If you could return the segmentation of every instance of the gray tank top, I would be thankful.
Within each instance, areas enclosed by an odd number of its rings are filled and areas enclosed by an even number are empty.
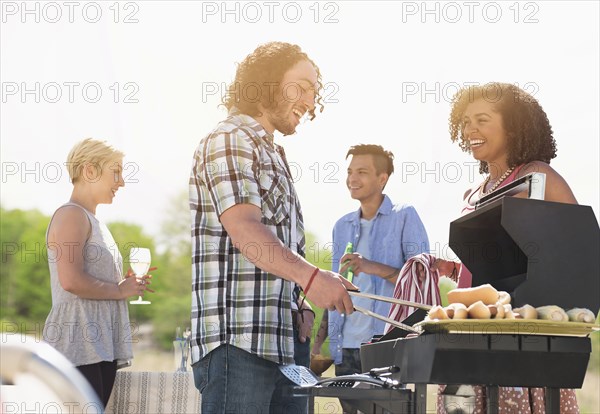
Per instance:
[[[74,254],[66,247],[55,249],[48,249],[48,258],[51,281],[52,307],[44,325],[43,336],[44,340],[66,356],[75,366],[92,364],[100,362],[117,360],[119,365],[133,358],[132,349],[132,336],[126,300],[106,300],[84,299],[64,290],[59,282],[57,264],[58,255]],[[122,268],[122,258],[110,231],[90,212],[75,203],[66,203],[58,209],[70,205],[77,206],[85,212],[91,225],[91,233],[83,248],[84,262],[84,271],[99,280],[111,283],[117,283],[123,279]]]

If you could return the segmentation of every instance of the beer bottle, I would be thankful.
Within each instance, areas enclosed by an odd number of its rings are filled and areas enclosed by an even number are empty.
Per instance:
[[[344,272],[343,276],[349,281],[352,282],[354,274],[351,266]],[[348,254],[353,253],[353,244],[352,242],[348,242],[346,246],[344,254]]]

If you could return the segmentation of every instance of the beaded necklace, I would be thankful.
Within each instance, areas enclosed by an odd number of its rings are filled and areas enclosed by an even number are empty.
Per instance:
[[[484,190],[490,179],[490,175],[489,174],[480,189],[480,193],[481,197],[485,196],[491,193],[498,188],[513,171],[515,167],[511,167],[494,183],[490,189],[484,192]]]

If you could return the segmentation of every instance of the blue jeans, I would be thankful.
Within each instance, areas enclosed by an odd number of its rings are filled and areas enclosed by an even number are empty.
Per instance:
[[[202,414],[209,414],[233,413],[272,414],[279,413],[302,414],[307,413],[307,397],[293,397],[290,389],[295,385],[279,371],[278,364],[264,359],[228,344],[224,344],[212,351],[199,361],[192,365],[196,387],[202,394]]]
[[[298,339],[298,331],[295,331],[294,354],[295,365],[299,365],[304,366],[308,368],[310,367],[310,344],[311,342],[309,337],[305,343],[301,343]]]

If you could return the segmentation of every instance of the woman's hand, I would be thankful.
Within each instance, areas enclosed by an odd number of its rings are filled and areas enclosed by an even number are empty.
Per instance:
[[[118,288],[120,293],[121,299],[127,299],[125,298],[141,295],[145,292],[145,285],[141,283],[141,280],[139,280],[135,277],[127,277],[118,283]]]
[[[432,270],[437,270],[440,276],[446,276],[450,278],[455,281],[457,281],[460,267],[460,263],[455,262],[437,258],[432,266]]]
[[[123,296],[123,298],[134,296],[142,296],[146,290],[147,291],[152,293],[156,292],[148,287],[152,282],[151,281],[152,276],[148,274],[144,275],[140,277],[134,274],[131,268],[127,272],[124,279],[118,284],[119,290]],[[149,272],[157,269],[157,267],[152,267],[147,271]]]
[[[453,280],[457,282],[458,280],[458,275],[460,267],[460,263],[444,260],[445,259],[436,258],[430,269],[431,272],[437,270],[440,276],[446,276]],[[417,274],[420,282],[423,282],[425,279],[425,273],[423,265],[421,263],[417,263]]]

